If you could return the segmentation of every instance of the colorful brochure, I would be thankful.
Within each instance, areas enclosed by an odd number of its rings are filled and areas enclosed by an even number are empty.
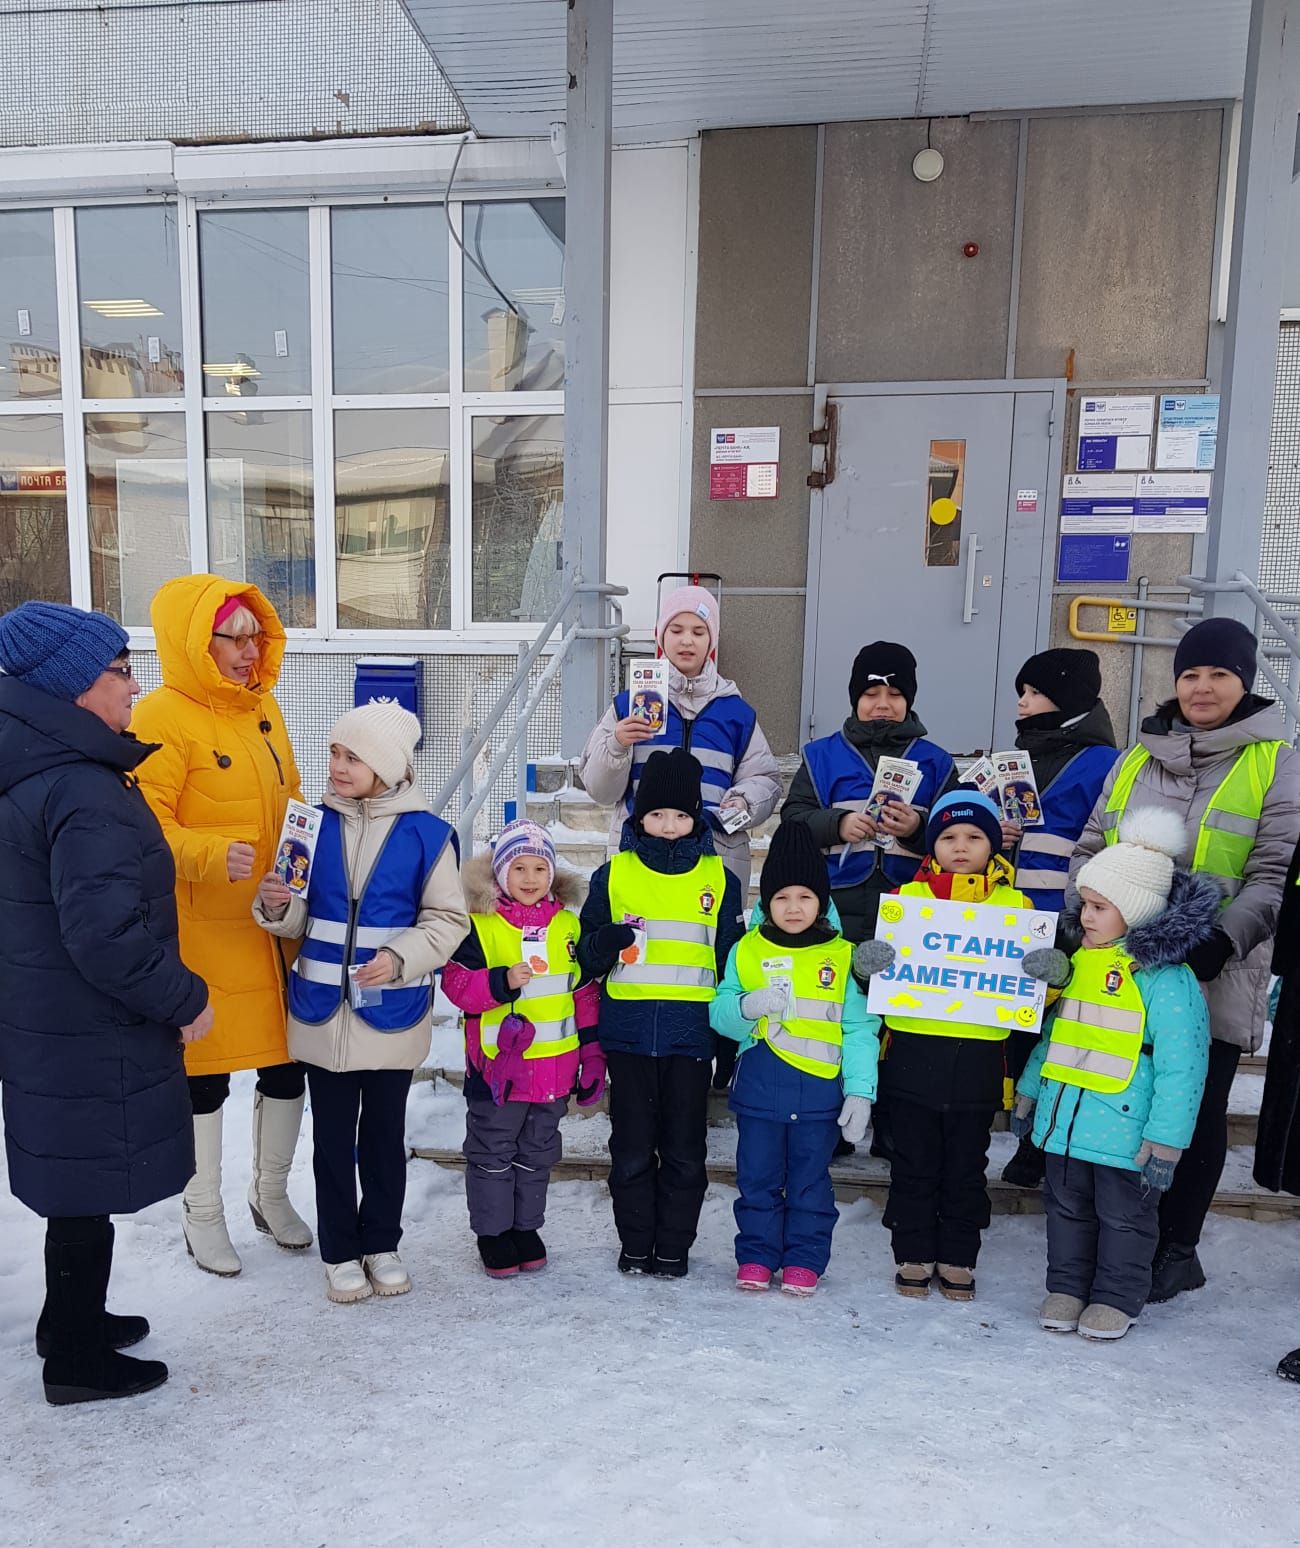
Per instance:
[[[668,696],[668,662],[662,659],[642,659],[629,662],[629,716],[641,721],[657,734],[663,731],[667,722]]]
[[[1014,750],[980,758],[966,770],[963,779],[989,798],[999,807],[1005,820],[1025,827],[1043,825],[1042,807],[1030,756],[1026,751]]]
[[[297,801],[290,801],[280,833],[273,867],[275,872],[295,894],[305,894],[308,887],[311,868],[323,814],[321,810]]]

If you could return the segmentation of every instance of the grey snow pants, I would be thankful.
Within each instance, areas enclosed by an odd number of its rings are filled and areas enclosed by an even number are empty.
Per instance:
[[[563,1146],[558,1124],[568,1108],[564,1098],[548,1103],[507,1102],[498,1107],[490,1100],[471,1100],[467,1105],[467,1129],[462,1151],[467,1161],[466,1190],[471,1228],[476,1236],[495,1236],[511,1229],[536,1230],[544,1223],[546,1198],[551,1169],[561,1156]]]
[[[1096,1164],[1048,1153],[1046,1159],[1045,1199],[1048,1250],[1047,1291],[1073,1296],[1085,1302],[1109,1305],[1136,1319],[1144,1306],[1152,1281],[1152,1263],[1159,1237],[1159,1192],[1144,1188],[1141,1172]]]

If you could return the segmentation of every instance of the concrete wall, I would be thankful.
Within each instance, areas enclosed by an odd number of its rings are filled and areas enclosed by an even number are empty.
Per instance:
[[[1205,387],[1223,113],[1199,109],[930,124],[929,139],[945,156],[944,176],[928,186],[915,181],[910,164],[928,136],[923,120],[838,124],[824,130],[819,241],[815,243],[817,132],[807,127],[706,133],[702,142],[690,564],[719,571],[728,585],[798,586],[806,580],[811,382],[1071,378],[1091,392]],[[798,598],[734,599],[725,609],[723,664],[754,699],[777,751],[797,746],[802,655]],[[782,429],[781,496],[775,503],[708,501],[708,429],[715,425],[776,425]],[[1167,583],[1191,568],[1191,538],[1142,536],[1134,541],[1131,579]],[[1121,734],[1128,721],[1129,648],[1101,644],[1107,701]],[[1143,703],[1167,696],[1168,654],[1151,650],[1144,670]],[[1052,478],[1076,467],[1077,409],[1072,392],[1063,463]],[[1066,599],[1054,607],[1050,644],[1067,643]],[[1016,181],[1023,134],[1025,178],[1018,210]],[[1019,286],[1012,286],[1017,223],[1021,241]],[[1006,369],[1013,313],[1015,330],[1012,371]],[[962,256],[967,242],[979,244],[978,257]],[[811,254],[820,251],[815,287]]]

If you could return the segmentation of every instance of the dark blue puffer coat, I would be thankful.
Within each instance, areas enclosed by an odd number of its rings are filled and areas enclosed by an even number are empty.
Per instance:
[[[41,1217],[129,1213],[181,1191],[193,1172],[192,1118],[177,1027],[195,1020],[207,1002],[207,987],[179,958],[172,854],[130,771],[155,749],[112,730],[91,713],[8,677],[0,677],[0,1068],[10,1190]]]

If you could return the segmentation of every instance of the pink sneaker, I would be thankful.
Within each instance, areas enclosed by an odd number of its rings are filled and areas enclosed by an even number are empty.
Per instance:
[[[820,1278],[816,1273],[806,1268],[798,1267],[785,1267],[782,1272],[782,1290],[792,1295],[804,1297],[811,1296],[815,1291]]]
[[[737,1273],[736,1285],[739,1290],[748,1291],[767,1291],[770,1287],[772,1279],[772,1271],[763,1265],[748,1263],[740,1266]]]

